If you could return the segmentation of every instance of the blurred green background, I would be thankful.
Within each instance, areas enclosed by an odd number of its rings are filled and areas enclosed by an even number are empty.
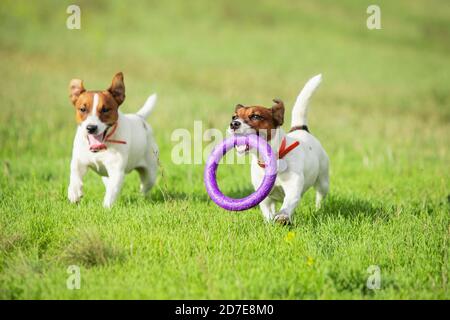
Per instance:
[[[377,293],[380,298],[447,297],[449,223],[448,225],[450,106],[450,5],[448,1],[376,1],[381,9],[381,30],[366,29],[367,8],[373,1],[27,1],[2,1],[0,8],[0,53],[2,82],[0,86],[0,157],[2,164],[0,197],[1,297],[8,298],[86,297],[191,298],[342,298],[378,297],[364,289],[366,266],[383,262],[389,279],[385,292]],[[332,175],[330,203],[324,212],[314,213],[310,193],[296,212],[297,225],[291,230],[264,225],[258,208],[243,214],[228,213],[209,203],[202,184],[202,165],[174,165],[171,160],[171,132],[180,127],[192,131],[194,119],[203,121],[203,127],[225,129],[237,103],[269,105],[275,96],[285,100],[288,123],[293,102],[308,77],[322,72],[324,81],[312,102],[309,119],[311,131],[321,140],[331,159]],[[127,98],[121,109],[126,112],[136,112],[151,92],[159,93],[158,105],[150,120],[161,151],[162,176],[148,201],[138,196],[136,175],[129,176],[121,196],[113,213],[101,210],[103,188],[97,176],[89,173],[85,187],[90,191],[78,208],[68,204],[66,198],[72,143],[76,125],[66,86],[73,77],[82,78],[87,89],[104,89],[118,70],[124,72]],[[75,292],[64,290],[65,264],[58,259],[70,244],[91,237],[76,236],[88,226],[94,240],[127,248],[131,243],[171,243],[167,256],[144,246],[143,256],[127,256],[123,265],[89,269],[91,288]],[[250,192],[248,166],[224,166],[220,178],[225,191],[236,195]],[[76,4],[81,7],[81,30],[66,29],[67,5]],[[315,271],[300,271],[303,259],[310,255],[320,262]],[[102,273],[117,275],[108,293],[100,290]],[[285,248],[284,236],[290,230],[296,233],[298,247]],[[131,283],[123,273],[136,275],[134,296],[120,288]],[[187,275],[179,276],[179,264],[206,277],[192,279]],[[243,243],[240,249],[227,239],[230,229]],[[270,268],[260,250],[269,250],[274,255]],[[229,269],[225,267],[236,258],[237,249],[241,266]],[[278,270],[280,277],[267,282],[267,276]],[[265,249],[259,246],[267,240],[272,243]],[[256,233],[253,239],[238,236]],[[171,259],[173,252],[181,252],[177,259]],[[182,281],[186,288],[174,289]],[[220,250],[221,261],[213,260]],[[208,229],[213,240],[204,237]],[[375,239],[371,247],[365,241]]]

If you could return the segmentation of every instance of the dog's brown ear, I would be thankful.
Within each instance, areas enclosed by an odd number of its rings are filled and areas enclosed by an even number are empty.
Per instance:
[[[237,110],[241,108],[246,108],[241,104],[237,104],[235,108],[235,112],[237,112]]]
[[[275,126],[277,127],[281,126],[284,122],[284,111],[285,113],[284,103],[279,99],[273,99],[273,102],[276,104],[272,106],[272,116]]]
[[[123,73],[119,71],[113,78],[112,83],[108,90],[118,104],[119,105],[121,105],[125,99],[125,89]]]
[[[79,97],[85,90],[84,86],[83,85],[83,81],[79,79],[72,79],[69,84],[69,95],[70,99],[74,105],[76,105],[75,104]]]

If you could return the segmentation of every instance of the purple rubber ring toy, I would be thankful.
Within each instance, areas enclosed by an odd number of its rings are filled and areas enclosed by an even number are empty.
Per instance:
[[[269,144],[263,139],[256,135],[251,135],[241,136],[237,135],[229,137],[215,147],[209,157],[205,168],[204,177],[204,182],[208,193],[211,199],[219,206],[227,210],[234,211],[241,211],[249,209],[257,205],[266,198],[272,189],[276,179],[277,167],[275,156]],[[255,192],[243,198],[239,199],[231,198],[224,195],[219,188],[216,179],[216,174],[219,162],[224,155],[232,148],[240,145],[246,145],[251,149],[257,149],[259,155],[261,155],[265,164],[265,175],[261,184]]]

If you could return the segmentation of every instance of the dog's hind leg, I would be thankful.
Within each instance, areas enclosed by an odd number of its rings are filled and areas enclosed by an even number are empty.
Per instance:
[[[320,173],[314,186],[314,187],[316,191],[316,199],[315,201],[316,209],[320,209],[321,206],[323,201],[328,193],[329,189],[329,180],[328,167],[327,169]]]
[[[109,177],[105,176],[100,177],[102,178],[102,181],[105,187],[105,189],[108,185],[108,178]]]
[[[159,162],[158,158],[159,154],[158,148],[156,144],[153,140],[150,140],[151,150],[147,155],[145,160],[145,164],[143,166],[136,169],[139,174],[141,182],[140,186],[140,190],[145,196],[154,185],[156,181],[157,177],[158,167]]]
[[[157,165],[152,163],[148,163],[146,167],[140,167],[136,169],[138,171],[140,178],[141,183],[140,184],[140,190],[144,195],[148,193],[148,192],[154,185],[156,181],[157,175]]]

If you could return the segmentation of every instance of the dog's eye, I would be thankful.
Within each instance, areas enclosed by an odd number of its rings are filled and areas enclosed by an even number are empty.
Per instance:
[[[78,110],[82,113],[85,113],[87,110],[85,106],[82,107]]]
[[[236,115],[232,116],[232,120],[236,120],[238,117],[239,116]]]
[[[104,106],[101,110],[102,113],[106,113],[110,110],[108,109],[105,107]]]
[[[261,115],[253,114],[255,115],[251,115],[250,118],[251,120],[256,121],[263,120],[263,117],[259,116]]]

